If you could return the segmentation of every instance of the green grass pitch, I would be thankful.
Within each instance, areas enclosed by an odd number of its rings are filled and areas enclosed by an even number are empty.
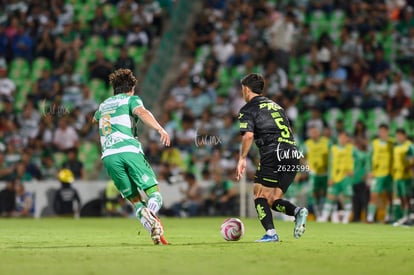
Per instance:
[[[168,246],[154,246],[147,233],[135,219],[44,219],[36,220],[0,219],[0,274],[165,274],[302,274],[335,274],[414,274],[414,228],[395,227],[384,225],[349,224],[349,225],[308,223],[307,231],[300,240],[293,239],[293,223],[276,221],[277,230],[282,241],[278,243],[254,243],[263,233],[261,227],[256,219],[243,219],[246,229],[244,238],[237,242],[226,242],[221,237],[219,228],[224,218],[167,219],[163,219],[167,239],[173,244]]]

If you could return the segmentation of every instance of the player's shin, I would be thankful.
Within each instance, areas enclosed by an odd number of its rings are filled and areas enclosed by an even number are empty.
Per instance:
[[[349,198],[347,199],[346,199],[344,207],[344,213],[342,221],[343,224],[349,223],[350,218],[352,211],[352,204],[350,198]]]
[[[323,222],[327,222],[330,216],[333,209],[334,203],[332,200],[328,199],[326,199],[326,201],[323,207],[322,213],[318,221]]]
[[[285,214],[289,216],[295,216],[295,215],[300,208],[296,206],[289,201],[281,199],[278,199],[274,201],[272,205],[272,209],[278,212],[284,213]]]
[[[134,206],[137,219],[140,220],[141,223],[148,232],[151,232],[151,225],[150,221],[149,221],[143,217],[141,213],[142,211],[146,206],[144,202],[141,201],[136,203],[135,202]]]
[[[266,235],[272,236],[276,234],[276,232],[274,226],[272,213],[267,201],[265,198],[256,198],[254,201],[256,210],[258,215],[258,217],[263,227],[266,231]]]
[[[148,197],[147,206],[148,208],[156,214],[158,214],[158,212],[162,206],[163,200],[161,195],[159,191],[157,186],[155,186],[150,188],[145,191]]]

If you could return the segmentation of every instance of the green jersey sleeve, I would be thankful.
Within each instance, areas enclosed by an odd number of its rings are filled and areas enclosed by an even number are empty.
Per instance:
[[[139,96],[131,96],[128,103],[129,107],[130,114],[133,114],[134,109],[138,107],[144,106],[142,101]]]
[[[94,118],[96,121],[100,121],[99,120],[101,116],[101,114],[99,109],[99,107],[97,111],[96,109],[96,112],[94,114]]]

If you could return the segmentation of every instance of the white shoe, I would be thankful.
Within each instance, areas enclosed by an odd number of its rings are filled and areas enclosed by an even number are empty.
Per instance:
[[[161,241],[161,237],[163,234],[163,228],[161,223],[157,216],[149,209],[145,207],[141,211],[141,215],[150,223],[151,227],[151,237],[154,243],[155,244],[159,244]]]

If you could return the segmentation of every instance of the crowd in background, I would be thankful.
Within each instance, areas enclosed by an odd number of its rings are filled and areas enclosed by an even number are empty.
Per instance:
[[[310,127],[316,127],[335,143],[339,132],[345,129],[367,146],[381,123],[389,123],[392,134],[399,127],[405,128],[410,138],[414,133],[414,111],[412,83],[414,79],[413,58],[414,18],[413,1],[357,1],[323,0],[279,1],[205,0],[203,8],[182,46],[183,59],[177,79],[165,96],[159,119],[173,139],[173,146],[161,149],[156,132],[150,132],[145,154],[159,178],[173,184],[179,181],[187,181],[194,176],[197,182],[217,182],[222,191],[227,189],[225,182],[233,181],[239,151],[238,111],[244,103],[240,95],[240,77],[253,71],[263,74],[266,80],[265,94],[285,108],[299,142],[306,140]],[[106,1],[87,1],[81,5],[76,1],[4,1],[0,7],[0,93],[2,100],[0,119],[0,179],[15,178],[28,182],[34,179],[51,179],[62,166],[71,169],[77,179],[107,179],[100,163],[96,127],[90,124],[90,119],[100,100],[111,94],[106,75],[115,68],[126,67],[136,71],[138,50],[150,47],[154,39],[161,34],[163,23],[169,14],[159,5],[167,1],[134,0]],[[251,150],[247,172],[247,181],[252,181],[258,157],[257,150]],[[21,77],[27,68],[23,64],[28,64],[31,77]]]

